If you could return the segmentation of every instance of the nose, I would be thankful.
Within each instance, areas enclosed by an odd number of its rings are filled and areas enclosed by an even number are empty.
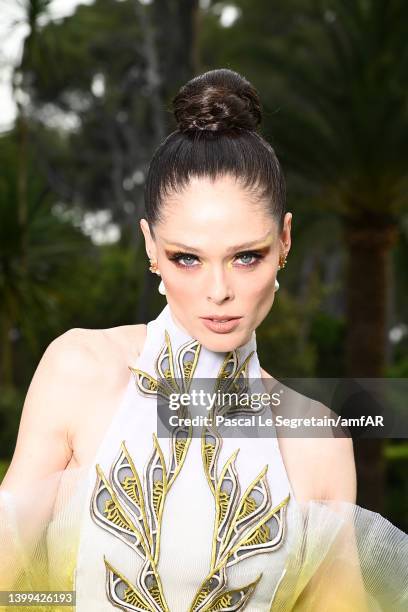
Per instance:
[[[233,295],[233,291],[231,286],[230,281],[222,268],[217,268],[212,271],[208,282],[207,299],[213,303],[220,304],[227,300],[232,299]]]

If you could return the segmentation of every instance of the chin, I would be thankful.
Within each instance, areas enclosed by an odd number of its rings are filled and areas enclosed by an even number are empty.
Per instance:
[[[210,332],[210,333],[201,338],[200,343],[206,348],[211,351],[218,352],[227,352],[232,351],[236,349],[247,342],[242,333],[238,334],[231,333],[227,334],[219,334]]]

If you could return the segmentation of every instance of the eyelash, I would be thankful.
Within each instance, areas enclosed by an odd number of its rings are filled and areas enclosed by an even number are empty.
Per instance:
[[[190,253],[177,252],[170,256],[169,259],[175,262],[176,265],[182,268],[193,268],[197,266],[193,265],[187,265],[180,263],[181,259],[188,257],[192,257],[196,260],[198,260],[198,257]],[[250,255],[256,259],[248,264],[241,264],[241,267],[250,268],[255,266],[263,259],[264,255],[261,253],[254,251],[247,251],[237,254],[237,257],[241,257]]]

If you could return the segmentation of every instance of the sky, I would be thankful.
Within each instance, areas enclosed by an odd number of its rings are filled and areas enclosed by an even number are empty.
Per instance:
[[[12,126],[15,118],[15,105],[13,101],[11,89],[11,80],[12,68],[20,59],[23,46],[23,41],[28,33],[28,28],[23,22],[23,18],[24,12],[23,7],[25,0],[0,0],[0,12],[1,16],[0,27],[0,132]],[[59,19],[71,15],[79,4],[92,4],[94,0],[53,0],[50,5],[49,16],[47,20],[52,19]]]

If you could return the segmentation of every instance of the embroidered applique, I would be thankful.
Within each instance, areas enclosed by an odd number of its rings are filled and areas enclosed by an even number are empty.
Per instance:
[[[235,464],[239,449],[234,452],[224,465],[218,478],[218,459],[222,444],[222,437],[215,425],[203,428],[201,439],[202,458],[207,480],[214,497],[215,505],[215,519],[213,535],[210,572],[203,582],[193,602],[191,611],[241,610],[249,600],[263,574],[253,582],[230,592],[227,587],[227,568],[250,556],[277,550],[283,544],[285,533],[285,516],[289,495],[274,507],[266,475],[268,466],[266,465],[241,496],[239,479]],[[225,358],[216,380],[215,389],[222,388],[224,394],[234,391],[248,393],[248,364],[253,352],[248,356],[240,367],[237,361],[237,356],[235,350]],[[211,409],[212,422],[215,423],[215,417],[220,414],[247,414],[248,409],[240,406],[216,404]]]
[[[144,487],[124,441],[107,478],[99,465],[96,466],[97,478],[91,500],[90,511],[94,522],[131,547],[143,561],[135,585],[104,557],[106,572],[106,590],[109,601],[123,610],[158,612],[170,612],[166,602],[158,569],[163,508],[169,488],[173,485],[186,458],[192,435],[192,427],[177,426],[172,430],[168,466],[165,461],[157,436],[153,433],[153,450],[144,470]],[[285,511],[289,496],[274,507],[266,478],[267,466],[258,475],[242,495],[235,463],[239,449],[228,459],[218,477],[218,458],[223,440],[215,426],[203,428],[201,441],[204,470],[215,501],[215,519],[209,572],[200,586],[190,607],[190,612],[235,611],[242,610],[251,597],[261,577],[237,589],[228,590],[227,568],[250,556],[264,552],[272,552],[281,546],[285,532]],[[181,346],[174,357],[169,334],[165,330],[165,342],[155,362],[156,379],[152,375],[137,368],[131,368],[137,387],[142,394],[148,397],[161,395],[167,399],[171,393],[188,393],[197,365],[201,346],[195,339]],[[237,350],[229,352],[222,365],[214,387],[221,391],[243,391],[247,386],[249,361],[254,351],[239,365]],[[219,413],[228,414],[231,410],[247,412],[248,409],[215,404],[212,409],[212,417]],[[181,406],[181,417],[189,414],[187,406]]]

